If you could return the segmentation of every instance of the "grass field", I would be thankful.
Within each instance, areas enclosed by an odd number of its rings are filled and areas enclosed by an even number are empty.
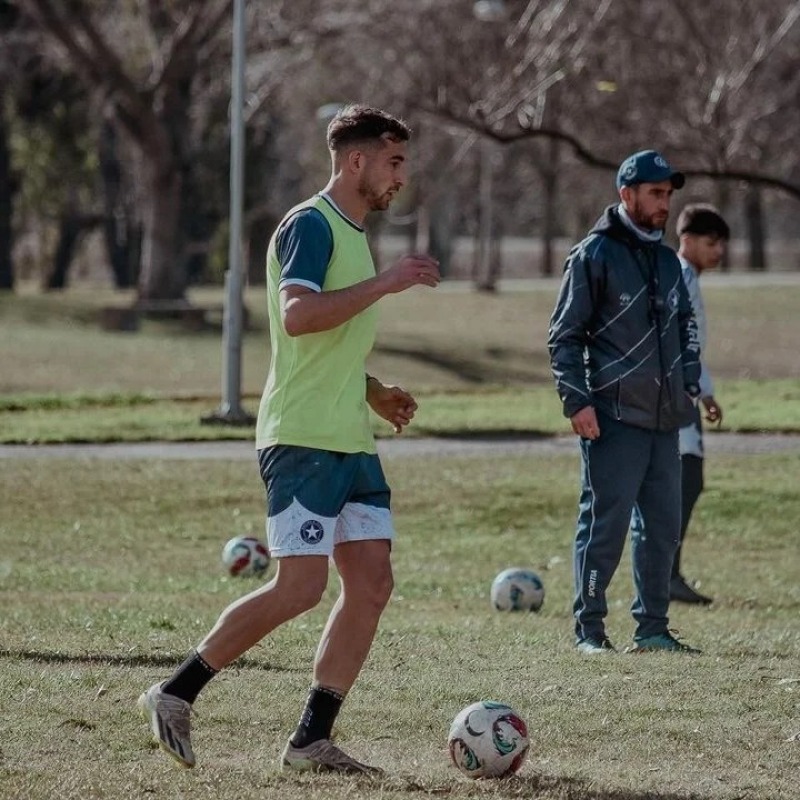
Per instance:
[[[571,456],[418,457],[386,461],[399,536],[395,549],[396,590],[365,670],[345,706],[336,731],[341,744],[389,773],[382,783],[281,775],[275,761],[297,719],[308,684],[310,661],[335,592],[334,576],[323,606],[280,629],[216,679],[197,703],[194,740],[199,766],[185,773],[154,747],[133,703],[144,687],[167,675],[209,628],[224,605],[254,584],[227,578],[218,563],[222,545],[232,534],[263,532],[263,489],[253,463],[0,459],[0,799],[5,800],[185,798],[214,800],[431,797],[565,800],[797,800],[800,769],[800,570],[797,547],[799,454],[708,458],[706,491],[698,507],[685,554],[686,573],[717,599],[711,609],[675,608],[670,623],[705,654],[696,658],[618,654],[602,660],[579,658],[571,643],[571,554],[577,493],[577,460]],[[131,299],[98,291],[71,291],[62,296],[0,297],[0,442],[94,441],[252,437],[252,430],[201,426],[198,420],[218,403],[221,372],[220,331],[193,334],[148,322],[138,334],[101,333],[96,320],[98,307]],[[543,282],[536,288],[488,296],[448,288],[385,298],[380,336],[369,370],[420,394],[416,434],[566,432],[547,368],[546,328],[556,286]],[[728,430],[800,431],[800,284],[735,288],[707,283],[712,348],[709,353]],[[531,754],[520,775],[511,781],[470,782],[449,765],[444,745],[449,722],[462,707],[478,699],[498,699],[516,706],[531,728]],[[547,594],[541,614],[501,615],[488,607],[489,586],[497,571],[515,565],[532,567],[543,577]],[[254,411],[269,353],[259,290],[247,297],[255,324],[242,347],[244,404]],[[630,562],[626,554],[610,593],[609,634],[621,650],[632,637]],[[219,294],[205,290],[192,296],[200,304],[219,302]]]
[[[582,659],[571,646],[571,553],[578,469],[574,458],[400,459],[387,462],[399,534],[395,550],[396,590],[363,675],[345,706],[336,730],[343,746],[385,768],[389,776],[379,785],[345,778],[285,776],[276,769],[276,757],[296,721],[309,679],[309,663],[333,596],[334,578],[324,605],[281,629],[213,682],[197,703],[194,724],[198,769],[183,772],[153,746],[133,704],[140,690],[166,674],[202,636],[226,603],[254,584],[224,577],[218,561],[223,543],[233,533],[259,533],[263,524],[261,486],[254,465],[230,462],[0,461],[0,797],[37,800],[44,798],[286,798],[539,798],[543,800],[794,800],[797,796],[800,720],[800,587],[797,580],[796,522],[800,515],[796,484],[800,455],[709,459],[709,489],[700,503],[685,557],[687,572],[718,600],[711,609],[675,608],[670,623],[705,653],[698,657],[623,654],[601,659]],[[450,766],[444,748],[449,722],[461,707],[484,697],[514,704],[531,728],[532,752],[518,779],[472,783]],[[547,592],[542,613],[521,615],[494,613],[487,602],[492,578],[512,564],[533,567],[543,578]],[[632,637],[628,554],[611,588],[609,634],[621,649]]]
[[[59,297],[34,294],[0,297],[0,442],[106,441],[111,440],[251,438],[253,431],[200,425],[200,420],[220,404],[222,347],[218,329],[195,334],[148,321],[136,334],[102,332],[96,320],[101,305],[130,303],[131,298],[97,290],[76,290]],[[486,295],[444,286],[436,291],[415,290],[382,300],[382,320],[377,346],[368,366],[372,373],[411,389],[421,400],[420,414],[408,434],[551,433],[567,431],[552,384],[546,348],[547,328],[557,284],[543,281],[526,289]],[[726,412],[725,429],[741,431],[765,430],[800,432],[800,316],[800,283],[749,287],[716,285],[712,275],[706,290],[711,340],[708,359],[718,384],[717,395]],[[250,289],[246,300],[255,327],[244,337],[242,359],[244,407],[255,413],[268,364],[268,341],[261,289]],[[192,299],[202,306],[221,302],[220,292],[196,289]],[[385,436],[389,427],[378,423],[375,430]]]

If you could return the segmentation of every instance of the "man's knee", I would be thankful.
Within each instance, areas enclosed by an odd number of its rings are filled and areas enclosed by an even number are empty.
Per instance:
[[[394,587],[394,581],[391,569],[386,568],[361,577],[356,587],[346,587],[344,592],[353,591],[357,598],[360,606],[366,610],[368,609],[378,613],[382,612],[388,603]]]
[[[391,569],[387,569],[373,580],[370,586],[368,603],[381,610],[387,605],[393,591],[394,585],[393,575]]]
[[[277,578],[277,588],[279,589],[282,601],[293,612],[298,615],[315,607],[320,603],[327,585],[327,570],[324,574],[298,572],[295,568],[290,574],[281,575],[280,567]]]

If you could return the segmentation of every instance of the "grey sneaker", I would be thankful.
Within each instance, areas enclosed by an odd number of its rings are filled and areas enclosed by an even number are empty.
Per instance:
[[[588,637],[578,642],[576,647],[579,652],[585,655],[598,655],[616,652],[615,648],[611,642],[607,637]]]
[[[349,756],[327,739],[322,739],[311,743],[303,748],[295,747],[289,739],[281,757],[281,770],[290,769],[304,771],[333,771],[345,773],[354,773],[379,776],[383,774],[382,770],[362,763]]]
[[[192,709],[191,705],[182,699],[162,691],[160,683],[152,686],[139,697],[137,705],[149,722],[153,734],[160,747],[179,762],[183,766],[189,768],[195,766],[195,758],[190,741],[190,716]]]
[[[668,631],[660,634],[635,640],[633,645],[628,652],[640,653],[645,652],[663,651],[666,652],[678,652],[686,654],[700,654],[701,650],[692,647],[680,641],[676,638]]]

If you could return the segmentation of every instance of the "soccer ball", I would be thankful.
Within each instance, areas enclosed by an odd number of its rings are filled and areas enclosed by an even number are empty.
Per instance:
[[[453,720],[448,737],[448,747],[453,763],[470,778],[497,778],[511,775],[519,770],[527,755],[529,742],[526,723],[512,708],[505,704],[489,701],[480,701],[463,709]]]
[[[531,570],[520,568],[510,568],[499,573],[493,582],[491,589],[491,603],[496,610],[507,611],[531,611],[538,612],[542,606],[545,593],[543,583],[537,574]]]
[[[228,541],[223,548],[222,557],[223,565],[231,576],[241,577],[262,576],[266,571],[270,562],[270,554],[264,543],[254,537],[244,536],[236,536]]]

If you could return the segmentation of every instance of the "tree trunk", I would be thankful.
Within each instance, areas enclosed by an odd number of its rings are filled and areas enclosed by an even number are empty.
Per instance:
[[[115,288],[124,289],[132,287],[134,283],[132,265],[132,256],[129,235],[131,226],[124,210],[118,208],[113,215],[105,214],[103,224],[103,233]]]
[[[66,288],[68,281],[68,273],[73,260],[75,251],[83,235],[94,228],[103,221],[102,215],[82,214],[76,209],[76,199],[74,191],[70,197],[66,206],[61,215],[59,226],[59,239],[53,262],[53,267],[45,282],[45,289],[50,290],[60,290]]]
[[[543,182],[544,205],[543,212],[542,247],[542,254],[541,275],[550,276],[554,273],[554,241],[556,236],[557,220],[558,176],[559,141],[551,138],[548,144],[548,157],[545,169],[541,171]]]
[[[127,211],[122,199],[122,170],[117,152],[117,136],[113,124],[107,120],[102,127],[99,151],[100,170],[102,175],[104,208],[103,232],[108,257],[116,289],[130,288],[133,284],[130,241],[128,235],[130,226]]]
[[[66,288],[68,272],[82,228],[79,216],[67,208],[61,217],[59,227],[59,239],[54,258],[52,270],[47,278],[46,285],[46,290],[61,290]]]
[[[12,290],[14,286],[14,274],[12,258],[13,242],[12,217],[13,211],[13,196],[15,192],[15,179],[11,172],[10,153],[8,141],[8,129],[6,123],[2,92],[0,92],[0,290]]]
[[[728,183],[724,180],[719,180],[716,185],[716,205],[724,219],[729,219],[730,192]],[[730,248],[726,247],[720,264],[720,270],[724,272],[730,271],[731,257],[730,252]]]
[[[444,278],[450,274],[454,240],[455,212],[458,205],[452,182],[444,191],[433,207],[430,219],[429,246],[430,254],[439,261],[439,269],[441,274]]]
[[[744,211],[749,243],[749,270],[754,271],[765,271],[767,267],[766,250],[766,236],[763,211],[762,192],[759,186],[750,183],[746,190],[744,201]]]
[[[266,284],[266,261],[269,242],[275,228],[280,220],[269,214],[263,214],[249,221],[246,232],[246,238],[247,244],[246,249],[247,281],[250,286],[260,286]]]
[[[139,280],[139,300],[184,300],[187,281],[185,265],[180,255],[179,232],[179,221],[181,194],[181,174],[168,156],[159,163],[156,157],[151,156],[153,163],[147,165],[147,195],[148,204],[145,209],[142,251],[142,268]]]

